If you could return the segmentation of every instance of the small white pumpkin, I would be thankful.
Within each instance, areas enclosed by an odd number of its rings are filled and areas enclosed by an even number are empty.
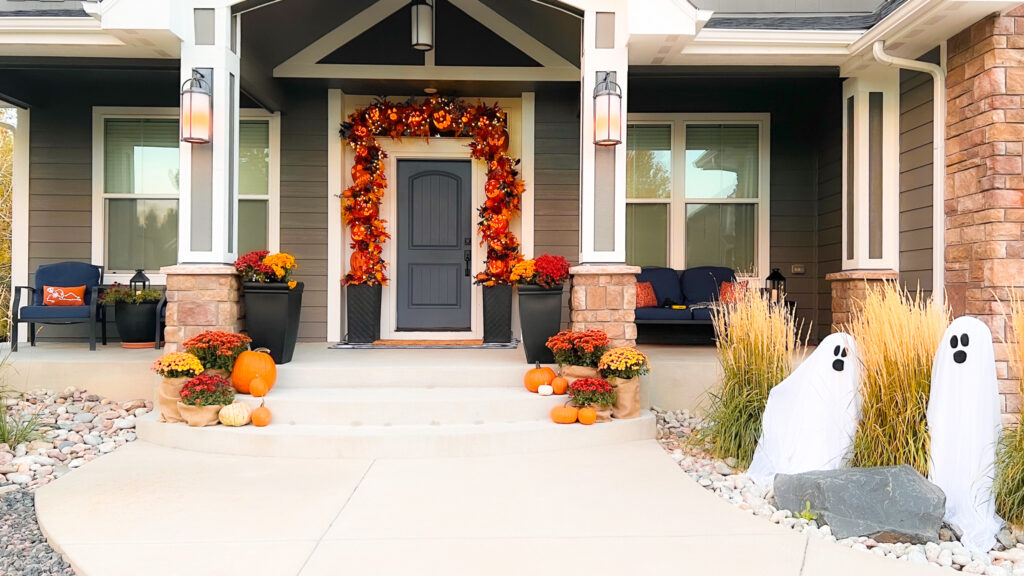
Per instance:
[[[553,394],[553,388],[550,384],[545,384],[538,387],[538,394],[542,396],[549,396]]]
[[[218,414],[219,420],[223,425],[235,427],[247,425],[251,422],[251,417],[252,409],[250,405],[244,402],[235,402],[222,408]]]

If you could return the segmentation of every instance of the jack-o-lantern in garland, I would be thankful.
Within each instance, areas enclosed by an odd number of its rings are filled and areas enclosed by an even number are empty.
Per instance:
[[[389,238],[385,220],[379,219],[379,205],[387,184],[382,159],[387,158],[376,137],[430,136],[444,134],[472,136],[471,157],[487,162],[486,200],[479,210],[478,232],[487,251],[486,267],[475,278],[477,283],[490,286],[510,283],[509,275],[513,266],[521,260],[518,238],[510,231],[510,220],[518,214],[525,186],[518,176],[518,161],[507,156],[509,141],[506,116],[499,106],[474,105],[442,96],[431,96],[421,104],[411,102],[396,104],[382,99],[352,114],[342,128],[342,135],[355,152],[355,162],[351,173],[354,184],[342,193],[342,213],[352,239],[351,269],[345,276],[345,284],[387,284],[386,263],[382,258],[383,242]]]

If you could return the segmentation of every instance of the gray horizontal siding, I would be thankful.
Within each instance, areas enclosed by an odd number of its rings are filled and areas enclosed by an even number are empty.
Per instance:
[[[933,82],[929,74],[904,70],[900,70],[900,161],[899,270],[901,283],[910,290],[920,289],[927,296],[933,289],[932,267],[933,247],[932,243],[933,203]],[[936,48],[918,59],[937,64],[940,51]]]
[[[327,169],[328,160],[327,89],[294,87],[286,90],[281,123],[282,152],[281,159],[281,250],[296,257],[299,267],[296,271],[296,279],[304,283],[303,304],[299,332],[299,340],[324,342],[327,337],[327,238],[328,218],[341,216],[328,214]]]
[[[579,251],[579,153],[580,149],[579,92],[575,89],[562,91],[538,92],[536,98],[535,143],[535,164],[533,189],[535,206],[534,229],[535,256],[545,253],[561,255],[573,263],[577,263]],[[562,323],[567,324],[569,316],[569,293],[567,289],[563,295]]]

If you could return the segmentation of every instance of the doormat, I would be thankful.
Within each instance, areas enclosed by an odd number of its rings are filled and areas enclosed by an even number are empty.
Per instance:
[[[518,348],[519,342],[516,338],[510,343],[485,343],[481,340],[379,340],[369,344],[351,344],[343,342],[332,345],[331,349],[514,349]]]

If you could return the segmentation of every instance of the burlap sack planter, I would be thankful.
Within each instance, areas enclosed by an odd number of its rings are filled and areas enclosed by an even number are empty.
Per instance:
[[[638,377],[627,379],[615,377],[609,377],[608,381],[616,391],[616,400],[612,408],[612,417],[618,419],[629,419],[639,417],[641,413],[640,396],[639,392],[640,386]]]
[[[219,413],[223,405],[193,406],[178,402],[178,408],[182,418],[190,427],[201,427],[215,425],[219,423]]]
[[[225,370],[221,369],[207,369],[203,373],[220,376],[230,381],[231,375],[230,371]]]
[[[159,422],[175,423],[183,421],[178,406],[180,403],[180,392],[182,388],[190,379],[189,377],[168,378],[164,377],[157,389],[156,402],[160,412]]]
[[[568,384],[572,384],[575,380],[583,378],[601,378],[600,373],[598,369],[584,366],[566,365],[561,367],[561,374],[566,380]]]

